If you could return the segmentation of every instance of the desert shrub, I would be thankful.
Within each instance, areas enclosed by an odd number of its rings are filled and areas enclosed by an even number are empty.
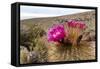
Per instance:
[[[20,45],[27,47],[27,49],[28,49],[30,53],[34,51],[34,52],[38,53],[36,54],[37,56],[37,61],[34,61],[36,62],[45,62],[46,60],[46,55],[47,51],[45,50],[47,50],[44,42],[43,41],[42,39],[40,42],[40,38],[41,40],[42,38],[46,33],[42,28],[37,25],[34,25],[30,26],[30,27],[27,31],[23,30],[23,32],[21,29],[20,38]],[[21,61],[25,61],[24,62],[26,61],[27,63],[26,57],[30,55],[28,54],[24,54],[21,50],[21,54],[22,58],[21,56]],[[32,60],[30,59],[35,59],[33,57],[35,56],[32,56],[32,57],[28,59],[28,63],[33,63],[35,62]]]
[[[56,19],[54,20],[58,23],[63,23],[68,21],[68,19]]]
[[[30,28],[26,31],[21,31],[20,36],[20,45],[24,46],[28,48],[28,50],[32,50],[34,46],[35,48],[37,40],[37,39],[41,37],[45,34],[45,31],[38,26],[37,25],[34,25],[30,26]]]
[[[38,41],[37,39],[37,43],[34,49],[34,50],[38,52],[38,62],[46,62],[47,60],[47,50],[46,45],[43,41],[42,42],[40,38]]]
[[[65,24],[58,24],[54,25],[49,29],[47,35],[48,33],[48,41],[58,42],[61,43],[66,44],[64,43],[69,43],[69,42],[73,44],[71,45],[77,45],[77,40],[78,38],[83,32],[87,27],[85,23],[83,21],[73,20],[68,20],[70,21],[63,23]],[[81,36],[80,40],[82,38]],[[79,43],[79,40],[78,41]]]

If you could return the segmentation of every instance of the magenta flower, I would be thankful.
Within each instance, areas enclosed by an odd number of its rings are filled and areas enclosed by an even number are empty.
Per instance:
[[[81,22],[80,24],[80,28],[83,29],[85,29],[87,27],[86,24]]]
[[[81,29],[85,29],[86,28],[86,24],[84,22],[75,20],[69,20],[68,23],[67,23],[69,27],[77,28],[75,27],[77,27]]]
[[[69,27],[76,27],[76,21],[74,20],[69,20],[67,24],[68,24]]]
[[[48,41],[52,41],[57,42],[58,40],[58,42],[62,40],[63,38],[64,40],[65,34],[64,26],[62,24],[58,24],[56,25],[55,25],[49,29],[47,34],[48,40]]]

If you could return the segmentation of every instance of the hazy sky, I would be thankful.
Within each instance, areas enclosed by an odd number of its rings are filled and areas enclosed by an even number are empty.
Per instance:
[[[23,6],[19,7],[22,9],[20,9],[21,15],[20,14],[21,20],[25,19],[34,18],[47,17],[52,17],[66,15],[73,14],[82,12],[91,11],[93,10],[82,9],[78,9],[68,8],[64,8],[50,7],[46,7],[32,6]]]

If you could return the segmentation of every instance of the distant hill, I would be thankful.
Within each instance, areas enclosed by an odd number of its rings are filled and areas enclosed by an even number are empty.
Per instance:
[[[35,18],[29,19],[21,20],[21,29],[26,29],[31,26],[35,24],[40,26],[41,27],[45,30],[47,31],[48,28],[54,24],[62,22],[62,23],[67,20],[72,19],[81,20],[82,21],[86,21],[84,22],[88,25],[89,29],[95,30],[95,11],[90,11],[88,12],[84,12],[75,14],[67,15],[60,16],[56,17],[49,17],[45,18],[47,17],[41,18]]]

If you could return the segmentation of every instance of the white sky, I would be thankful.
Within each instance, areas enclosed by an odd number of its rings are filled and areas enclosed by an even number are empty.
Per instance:
[[[66,15],[73,14],[82,12],[91,11],[93,10],[81,9],[77,9],[69,8],[65,8],[51,7],[46,7],[32,6],[20,6],[21,9],[20,10],[21,14],[20,15],[21,20],[25,19],[34,18],[47,17],[52,17]]]

